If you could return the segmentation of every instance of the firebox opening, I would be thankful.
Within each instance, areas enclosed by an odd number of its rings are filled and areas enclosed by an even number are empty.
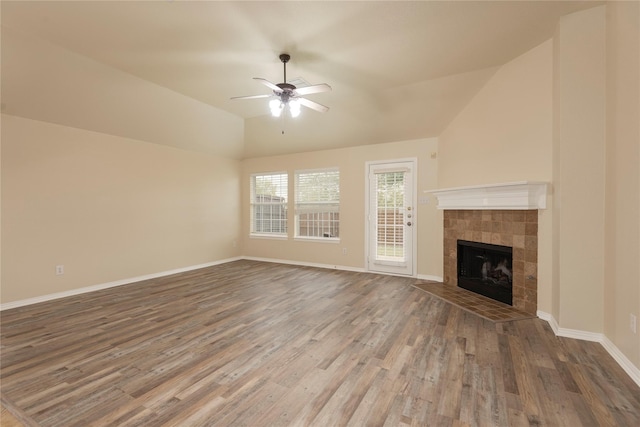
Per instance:
[[[512,286],[513,280],[512,247],[458,240],[457,245],[458,275],[458,286],[512,306]]]

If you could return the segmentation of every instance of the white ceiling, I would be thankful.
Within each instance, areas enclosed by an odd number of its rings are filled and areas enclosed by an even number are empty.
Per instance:
[[[255,2],[233,1],[70,1],[20,2],[2,1],[3,52],[2,100],[3,112],[162,143],[142,128],[133,131],[97,120],[85,120],[72,108],[61,108],[54,114],[43,111],[45,105],[57,106],[55,98],[48,103],[43,89],[36,98],[17,88],[28,86],[27,77],[42,86],[48,81],[47,70],[23,70],[11,66],[23,45],[13,50],[5,31],[19,32],[148,82],[207,105],[244,120],[244,134],[234,144],[242,145],[229,156],[252,157],[437,136],[500,66],[550,38],[561,15],[598,5],[602,2],[558,1],[323,1]],[[285,51],[293,57],[287,67],[288,81],[299,76],[311,84],[328,83],[334,91],[307,96],[331,108],[325,115],[305,108],[298,119],[273,119],[268,115],[267,100],[229,100],[233,96],[267,94],[270,90],[251,79],[258,76],[276,83],[282,82],[283,70],[277,55]],[[192,135],[205,141],[236,138],[205,127],[202,131],[211,135]],[[102,116],[114,100],[100,98]],[[175,124],[180,118],[169,112],[166,122]],[[206,147],[194,148],[216,153],[215,147]],[[72,81],[66,91],[74,91]],[[186,141],[184,148],[193,149]]]

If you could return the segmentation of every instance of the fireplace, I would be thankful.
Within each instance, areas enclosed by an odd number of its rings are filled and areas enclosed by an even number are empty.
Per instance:
[[[512,247],[461,240],[457,240],[457,247],[457,282],[458,286],[512,306],[513,264]]]
[[[512,247],[512,306],[529,314],[535,314],[537,309],[537,248],[538,214],[536,210],[445,210],[444,215],[444,284],[458,287],[458,254],[457,245],[459,240],[483,243],[487,244]]]
[[[459,240],[511,247],[512,251],[511,270],[512,274],[511,293],[511,303],[513,307],[526,313],[535,315],[537,311],[538,263],[538,210],[546,208],[547,184],[543,182],[518,181],[518,182],[452,188],[429,191],[438,197],[438,209],[444,210],[444,254],[443,281],[445,285],[458,287],[458,254],[457,245]]]

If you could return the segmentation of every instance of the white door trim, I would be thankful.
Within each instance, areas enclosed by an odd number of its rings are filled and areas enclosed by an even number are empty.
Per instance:
[[[418,165],[417,158],[413,157],[411,158],[405,158],[365,162],[365,215],[364,213],[365,235],[365,271],[399,275],[417,277],[417,229],[418,225],[417,210],[417,187]],[[411,181],[412,193],[409,197],[412,207],[412,226],[407,228],[411,234],[411,243],[408,249],[411,252],[407,260],[409,267],[408,271],[404,273],[389,271],[381,271],[371,268],[370,257],[372,256],[370,247],[372,230],[370,230],[371,200],[370,194],[371,188],[370,174],[372,167],[384,167],[384,165],[398,164],[399,163],[409,163],[406,170],[411,170]]]

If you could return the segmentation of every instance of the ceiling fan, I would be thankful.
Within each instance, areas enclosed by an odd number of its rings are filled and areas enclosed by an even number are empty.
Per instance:
[[[331,91],[332,89],[329,85],[324,83],[298,88],[294,85],[286,82],[286,65],[290,59],[290,54],[283,53],[279,55],[279,59],[283,63],[284,71],[284,82],[275,84],[265,79],[255,77],[253,78],[273,90],[271,94],[234,97],[230,99],[245,99],[268,98],[273,98],[269,103],[271,114],[275,117],[279,117],[287,106],[292,117],[297,117],[300,113],[300,105],[304,106],[320,112],[327,112],[329,108],[321,104],[302,97],[303,95]]]

